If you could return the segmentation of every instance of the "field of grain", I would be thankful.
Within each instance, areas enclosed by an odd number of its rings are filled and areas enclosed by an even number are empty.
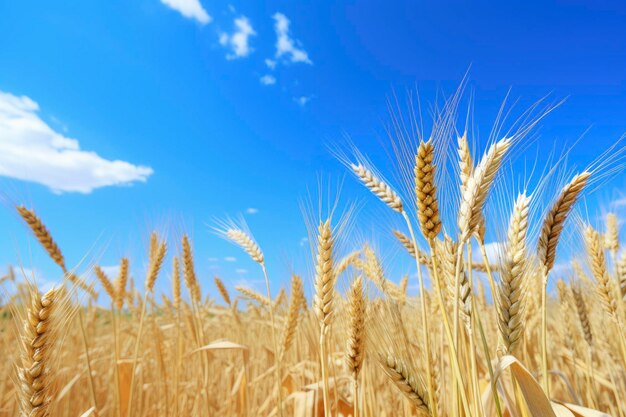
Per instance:
[[[394,147],[411,166],[397,166],[401,177],[407,177],[410,193],[398,193],[403,186],[386,181],[358,150],[340,156],[365,194],[371,191],[389,211],[403,228],[390,229],[406,259],[414,258],[413,274],[403,278],[388,276],[389,267],[374,245],[350,242],[352,252],[337,251],[346,220],[338,213],[313,219],[314,274],[292,276],[290,288],[278,289],[265,267],[263,246],[244,225],[228,222],[218,224],[218,234],[241,248],[257,264],[267,286],[263,294],[244,287],[230,294],[220,278],[199,277],[195,272],[193,242],[186,236],[174,243],[155,233],[150,237],[149,262],[143,276],[129,277],[130,259],[121,259],[119,276],[109,276],[97,265],[91,266],[98,279],[93,282],[75,274],[53,232],[32,208],[19,205],[14,209],[63,274],[65,284],[44,292],[16,266],[1,278],[0,319],[0,416],[93,416],[128,417],[161,416],[467,416],[615,416],[626,416],[626,302],[626,253],[620,251],[619,218],[609,212],[603,224],[581,215],[576,205],[611,172],[617,172],[621,150],[612,148],[598,165],[577,171],[549,171],[533,191],[522,185],[499,202],[509,218],[502,222],[484,210],[492,197],[512,174],[512,155],[519,156],[525,137],[540,117],[477,148],[467,133],[434,127],[432,135]],[[565,232],[581,240],[580,250],[567,258],[576,260],[566,272],[554,269]],[[488,233],[501,235],[503,244],[495,260],[488,257],[484,238]],[[156,280],[171,281],[171,292],[155,294]],[[416,295],[408,293],[409,280],[416,282]],[[338,280],[348,284],[339,290]],[[314,288],[311,297],[304,288]]]

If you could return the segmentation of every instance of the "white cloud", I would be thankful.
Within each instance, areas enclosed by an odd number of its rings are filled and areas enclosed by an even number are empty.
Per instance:
[[[234,271],[238,274],[242,274],[242,275],[247,273],[248,271],[247,269],[239,268]]]
[[[224,46],[229,48],[232,52],[227,54],[227,59],[233,59],[245,57],[251,53],[253,49],[250,47],[249,42],[250,37],[257,36],[248,18],[244,16],[240,17],[235,19],[234,22],[236,29],[232,34],[221,33],[219,41]]]
[[[276,68],[276,61],[268,58],[269,59],[265,59],[265,63],[268,68],[272,70]]]
[[[227,257],[226,257],[223,259],[227,262],[236,262],[237,259],[235,257],[229,256]]]
[[[247,208],[246,211],[247,214],[256,214],[260,211],[256,208],[254,208],[250,207],[252,208]]]
[[[302,237],[299,242],[299,246],[303,247],[308,241],[308,238],[306,237]]]
[[[78,141],[55,131],[38,116],[39,107],[37,103],[25,96],[20,97],[0,91],[0,175],[41,184],[46,186],[56,193],[67,192],[89,193],[99,187],[130,184],[137,181],[144,182],[154,172],[150,167],[138,166],[120,160],[107,160],[92,151],[81,150]]]
[[[276,82],[276,78],[273,76],[268,74],[261,77],[260,76],[260,80],[261,84],[266,85],[274,85]]]
[[[207,24],[211,22],[212,18],[206,11],[201,4],[199,0],[161,0],[161,3],[177,11],[187,18],[196,20],[202,24]]]
[[[302,48],[300,42],[290,37],[289,30],[290,21],[283,13],[275,13],[273,17],[275,21],[275,31],[277,36],[275,57],[278,59],[282,58],[288,62],[296,63],[300,62],[312,65],[313,63],[308,56],[307,52]],[[267,59],[266,64],[272,68],[269,64]]]
[[[294,99],[293,100],[299,105],[303,107],[312,99],[312,96],[302,96],[298,97],[294,97]]]
[[[111,266],[101,266],[102,271],[111,279],[113,279],[117,277],[119,273],[120,267],[119,265],[113,265]]]
[[[490,264],[497,264],[501,257],[505,251],[505,244],[501,242],[491,242],[485,244],[485,251]],[[483,264],[484,262],[481,252],[478,246],[474,245],[472,249],[473,256],[472,257],[472,262],[478,264]]]

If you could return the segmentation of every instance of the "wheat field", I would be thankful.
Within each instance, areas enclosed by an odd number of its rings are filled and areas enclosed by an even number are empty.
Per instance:
[[[619,218],[610,212],[600,224],[577,207],[608,174],[620,171],[604,161],[618,161],[622,151],[614,147],[602,155],[603,162],[578,171],[551,172],[532,189],[502,185],[515,176],[513,159],[521,153],[525,137],[542,117],[526,120],[519,128],[487,142],[482,153],[469,134],[445,128],[453,111],[439,116],[428,140],[421,135],[395,149],[407,164],[397,167],[407,184],[391,184],[355,149],[340,157],[363,192],[375,195],[367,204],[379,204],[398,224],[386,231],[403,252],[394,261],[412,262],[412,273],[403,278],[389,276],[390,266],[375,245],[342,237],[346,220],[339,215],[318,216],[311,223],[313,266],[311,273],[291,276],[289,288],[279,289],[266,267],[263,246],[244,225],[226,221],[216,226],[217,234],[240,247],[257,265],[265,280],[265,292],[240,287],[230,294],[221,278],[200,277],[195,271],[193,242],[186,236],[174,243],[153,232],[143,276],[130,276],[133,259],[121,258],[118,276],[109,276],[96,264],[90,266],[98,280],[91,281],[75,273],[54,233],[32,209],[19,204],[14,208],[34,238],[56,264],[64,283],[44,292],[17,266],[1,279],[0,320],[0,416],[94,416],[127,417],[160,416],[420,416],[513,417],[626,415],[626,302],[626,252],[621,252]],[[487,235],[502,236],[497,257],[487,254]],[[580,240],[562,260],[563,235]],[[494,201],[506,214],[504,221],[486,210]],[[157,280],[167,281],[171,291],[154,291]]]

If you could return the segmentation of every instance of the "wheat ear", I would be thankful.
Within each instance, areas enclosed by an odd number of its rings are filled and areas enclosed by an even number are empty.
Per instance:
[[[526,263],[526,239],[528,227],[528,219],[530,198],[521,193],[515,203],[509,224],[506,254],[506,263],[501,275],[502,281],[499,287],[497,300],[498,322],[501,338],[507,353],[513,354],[523,335],[526,301],[525,303],[527,285],[525,281]]]
[[[26,222],[37,239],[44,248],[55,263],[65,272],[67,271],[65,264],[64,258],[60,249],[52,237],[49,231],[39,217],[35,214],[34,210],[30,210],[23,206],[18,206],[17,211],[23,219]]]
[[[363,281],[360,275],[353,282],[347,296],[349,325],[348,326],[348,337],[346,343],[346,365],[353,379],[357,379],[362,366],[365,352],[365,325],[366,303],[365,297],[363,291]]]
[[[265,307],[271,308],[271,301],[265,296],[253,290],[246,287],[241,286],[237,286],[235,289],[239,292],[245,297],[252,300],[256,301],[260,304]]]
[[[596,289],[601,301],[603,308],[617,324],[618,320],[617,301],[611,285],[609,276],[607,270],[602,239],[599,233],[590,226],[587,226],[585,230],[585,240],[586,248],[589,258],[591,270],[597,282]]]
[[[577,285],[572,285],[571,289],[574,301],[574,302],[585,340],[590,347],[593,345],[593,337],[587,308],[582,291]]]
[[[403,205],[399,196],[386,183],[375,176],[372,171],[371,171],[361,164],[356,165],[354,164],[350,164],[352,169],[366,187],[392,209],[400,213],[403,212]]]
[[[218,290],[218,291],[228,306],[231,306],[231,299],[229,294],[222,280],[217,276],[214,277],[214,282]]]
[[[116,296],[115,289],[113,284],[107,276],[105,272],[97,265],[94,267],[94,271],[97,277],[105,291],[110,298],[113,303]]]
[[[260,248],[256,242],[250,237],[250,235],[239,229],[229,229],[226,233],[227,237],[242,248],[254,261],[260,264],[264,263],[264,256]]]
[[[415,178],[415,189],[418,211],[418,218],[422,232],[427,239],[431,240],[435,238],[441,229],[441,220],[440,220],[438,203],[436,195],[435,172],[436,167],[433,162],[434,158],[434,148],[432,140],[425,142],[421,142],[418,148],[414,170]]]
[[[178,312],[181,304],[181,286],[180,269],[180,265],[179,258],[174,255],[172,263],[172,290],[174,306]]]
[[[427,398],[423,387],[414,374],[408,367],[404,361],[390,353],[386,355],[379,354],[378,360],[384,371],[394,384],[410,401],[417,409],[428,414],[430,411],[427,402]]]
[[[199,285],[196,277],[192,250],[188,238],[185,234],[182,239],[183,257],[183,272],[184,282],[190,294],[191,300],[198,305],[201,299],[201,294]]]
[[[291,297],[287,316],[282,333],[282,339],[280,345],[280,354],[281,362],[292,345],[298,322],[298,318],[302,303],[301,297],[303,292],[302,281],[299,276],[293,274],[291,281]]]
[[[539,260],[544,269],[544,274],[549,273],[554,264],[558,242],[566,219],[585,186],[590,176],[589,172],[585,171],[575,176],[562,190],[559,196],[546,216],[543,223],[538,243],[538,254]]]
[[[490,189],[501,164],[503,158],[512,143],[510,139],[505,138],[493,144],[489,149],[473,172],[469,179],[460,205],[458,221],[460,234],[460,242],[466,241],[479,225],[482,217],[482,210],[487,198]]]
[[[23,416],[47,417],[49,413],[49,406],[53,396],[51,380],[50,355],[54,342],[53,325],[52,319],[56,303],[57,292],[54,288],[41,296],[35,288],[31,293],[31,305],[28,310],[27,318],[24,323],[23,345],[24,349],[22,354],[21,363],[18,369],[20,406]]]
[[[115,300],[116,308],[121,311],[123,307],[126,291],[126,285],[128,280],[129,270],[129,262],[127,258],[122,258],[120,262],[120,269],[117,278],[115,282]]]
[[[164,241],[159,243],[152,253],[148,271],[145,283],[145,287],[148,291],[153,292],[155,283],[163,263],[167,248],[167,245]]]
[[[411,256],[416,257],[416,252],[415,247],[412,242],[410,238],[398,230],[394,229],[392,232],[397,239],[407,251]],[[427,266],[431,266],[431,260],[423,251],[419,250],[417,252],[419,256],[419,260],[420,264]]]
[[[318,229],[318,238],[316,268],[315,283],[315,294],[314,303],[315,311],[319,320],[323,327],[329,326],[332,320],[334,295],[334,287],[333,248],[334,241],[331,228],[330,219],[320,223]]]

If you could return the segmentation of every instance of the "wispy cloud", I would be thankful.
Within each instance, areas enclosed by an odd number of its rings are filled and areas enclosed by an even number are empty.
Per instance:
[[[251,208],[247,208],[246,211],[247,214],[256,214],[260,211],[256,208],[250,207]]]
[[[231,256],[228,256],[223,259],[227,262],[236,262],[237,259],[236,258]]]
[[[210,257],[209,256],[208,261],[213,263],[215,262],[218,262],[219,260],[219,258],[215,257]]]
[[[246,274],[248,271],[247,269],[239,268],[235,270],[236,273],[242,275]]]
[[[185,17],[191,19],[195,20],[202,24],[207,24],[211,22],[212,18],[206,11],[201,4],[199,0],[161,0],[161,3],[177,11]]]
[[[41,184],[46,186],[56,193],[67,192],[89,193],[97,188],[106,186],[130,184],[134,182],[145,182],[153,172],[151,168],[144,166],[139,166],[120,160],[107,160],[92,151],[81,150],[78,141],[55,131],[38,116],[39,107],[37,103],[25,95],[19,97],[9,93],[0,92],[0,175]]]
[[[243,16],[234,19],[235,31],[231,34],[225,33],[221,33],[219,38],[220,44],[232,50],[227,55],[227,59],[233,59],[242,58],[248,56],[253,50],[250,45],[250,37],[256,36],[256,33],[247,17]]]
[[[311,101],[312,97],[313,96],[300,96],[298,97],[294,97],[294,102],[295,102],[302,107],[303,107],[309,103]]]
[[[113,279],[117,277],[119,273],[120,267],[119,265],[113,265],[109,266],[102,266],[100,267],[105,274],[111,279]]]
[[[268,75],[263,75],[260,79],[261,84],[269,86],[269,85],[273,85],[276,84],[276,79],[274,76],[267,74]]]
[[[269,59],[265,59],[265,61],[264,61],[267,67],[272,70],[275,69],[277,64],[276,61],[268,58]]]
[[[290,21],[283,13],[275,13],[273,17],[275,21],[275,31],[277,36],[275,57],[284,61],[294,63],[304,63],[312,65],[313,63],[299,41],[292,38],[289,31]],[[269,66],[267,59],[265,63]]]
[[[303,247],[308,241],[308,238],[306,237],[302,237],[299,242],[299,246]]]

